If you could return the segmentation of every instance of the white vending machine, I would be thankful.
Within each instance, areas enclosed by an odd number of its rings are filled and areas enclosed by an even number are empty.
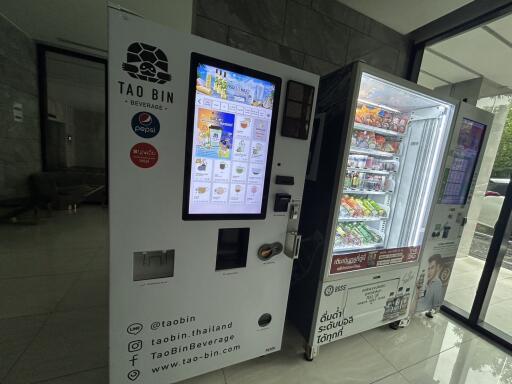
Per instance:
[[[180,33],[118,10],[109,9],[109,152],[110,226],[110,383],[168,384],[280,350],[293,261],[301,245],[298,226],[318,79],[316,75],[194,36]]]
[[[460,103],[453,133],[442,167],[441,179],[435,195],[431,210],[430,219],[425,231],[425,237],[421,255],[420,265],[412,311],[421,312],[434,312],[427,314],[431,316],[439,309],[443,302],[461,239],[482,158],[488,134],[492,126],[493,114],[464,103]]]
[[[306,357],[311,360],[317,354],[319,346],[384,324],[395,323],[407,318],[420,298],[416,290],[419,267],[432,239],[447,240],[459,236],[463,225],[470,187],[489,124],[489,114],[475,108],[459,107],[459,102],[438,97],[431,91],[361,63],[357,62],[321,78],[300,228],[303,238],[301,253],[294,270],[289,305],[289,316],[307,340]],[[453,151],[461,141],[471,146],[471,159],[462,165]],[[441,225],[441,236],[431,237],[431,227],[437,228]],[[456,167],[464,167],[464,174],[455,173]]]

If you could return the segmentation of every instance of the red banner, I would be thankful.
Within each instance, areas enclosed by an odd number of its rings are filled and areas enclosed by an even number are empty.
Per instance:
[[[387,249],[354,253],[339,255],[333,255],[331,262],[330,274],[334,274],[349,271],[383,266],[408,262],[416,261],[418,258],[420,247],[416,246],[417,247],[407,247]]]

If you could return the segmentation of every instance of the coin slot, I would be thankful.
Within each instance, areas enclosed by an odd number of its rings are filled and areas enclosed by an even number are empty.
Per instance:
[[[267,260],[271,258],[276,255],[280,254],[283,250],[283,246],[282,244],[278,242],[273,242],[275,243],[267,244],[263,244],[258,250],[258,257],[263,260]]]

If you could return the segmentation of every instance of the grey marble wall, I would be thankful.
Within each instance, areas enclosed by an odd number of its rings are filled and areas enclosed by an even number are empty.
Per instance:
[[[1,118],[0,129],[0,200],[15,197],[27,196],[29,192],[28,185],[28,175],[41,170],[41,153],[36,62],[36,51],[34,42],[0,15],[0,114]],[[22,122],[15,122],[12,109],[14,103],[22,103],[24,118]]]
[[[410,42],[404,36],[334,0],[196,0],[193,32],[200,36],[303,69],[320,74],[325,74],[337,68],[356,60],[361,59],[374,66],[403,77],[406,73],[410,54]]]

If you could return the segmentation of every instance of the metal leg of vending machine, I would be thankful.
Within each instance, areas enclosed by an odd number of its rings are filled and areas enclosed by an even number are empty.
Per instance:
[[[451,165],[448,154],[456,145],[462,124],[457,101],[438,97],[431,91],[361,63],[356,63],[321,78],[315,123],[317,131],[313,143],[305,190],[300,229],[304,239],[301,255],[294,270],[289,306],[289,316],[307,340],[306,356],[309,360],[316,356],[321,345],[386,324],[398,327],[407,324],[417,301],[418,272],[430,240],[431,223],[441,227],[441,238],[462,219],[464,210],[459,207],[440,224],[436,217],[440,190],[446,182]],[[473,155],[476,159],[485,137],[485,130],[478,131],[475,124],[466,129],[473,129],[474,137],[464,133],[467,142],[478,147]],[[422,270],[424,281],[430,281],[430,275],[426,276]],[[456,186],[448,186],[457,194]]]
[[[301,237],[298,228],[318,76],[191,35],[182,34],[126,13],[111,9],[109,13],[109,99],[110,275],[110,383],[138,382],[148,384],[171,383],[280,350],[293,261],[299,254]]]

